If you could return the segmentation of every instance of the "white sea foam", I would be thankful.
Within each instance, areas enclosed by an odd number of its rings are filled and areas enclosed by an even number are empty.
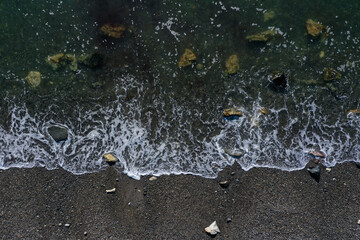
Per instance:
[[[336,117],[335,122],[326,116],[311,98],[307,99],[300,104],[301,114],[291,114],[285,103],[282,107],[268,109],[269,113],[265,115],[259,112],[262,105],[259,97],[251,106],[240,108],[245,115],[234,121],[228,121],[221,118],[221,114],[213,120],[218,123],[218,133],[210,137],[206,137],[207,134],[193,134],[204,130],[191,128],[193,121],[188,118],[191,110],[172,105],[170,122],[165,115],[158,115],[158,124],[152,125],[152,116],[148,111],[146,121],[141,121],[141,106],[137,100],[126,104],[126,108],[132,111],[124,112],[124,102],[120,97],[106,108],[98,106],[92,110],[81,110],[79,117],[62,123],[50,121],[42,122],[42,113],[31,117],[25,107],[15,105],[8,99],[10,110],[9,129],[0,128],[2,150],[0,152],[0,168],[22,167],[27,168],[42,166],[51,169],[60,167],[75,174],[80,174],[102,170],[106,167],[102,159],[103,153],[112,152],[120,161],[117,169],[138,180],[143,175],[192,174],[210,178],[216,177],[218,172],[236,161],[243,169],[248,170],[254,167],[268,167],[291,171],[304,168],[311,156],[307,153],[311,148],[326,154],[323,165],[332,166],[339,162],[358,161],[360,152],[359,145],[359,132],[360,118],[355,115],[340,115]],[[47,132],[47,128],[52,125],[59,125],[68,129],[69,139],[62,143],[56,143]],[[234,158],[224,152],[225,148],[238,150],[244,153],[241,158]],[[161,112],[165,113],[164,104],[154,102]],[[179,128],[174,130],[175,125]]]

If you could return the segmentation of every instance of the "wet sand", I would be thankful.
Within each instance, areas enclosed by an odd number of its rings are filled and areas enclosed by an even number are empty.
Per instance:
[[[1,170],[0,175],[0,220],[0,235],[2,239],[212,239],[203,229],[216,220],[221,231],[214,239],[360,239],[360,226],[357,222],[360,218],[360,169],[353,163],[338,164],[328,173],[323,167],[319,183],[312,179],[306,170],[287,172],[274,169],[258,168],[246,172],[236,165],[225,169],[217,179],[207,179],[192,175],[162,176],[154,181],[149,181],[149,177],[144,177],[139,181],[118,173],[111,167],[104,171],[92,174],[74,175],[61,169],[49,171],[43,168]],[[221,187],[218,182],[229,179],[230,183],[227,188]],[[108,195],[104,190],[116,187],[116,192]]]

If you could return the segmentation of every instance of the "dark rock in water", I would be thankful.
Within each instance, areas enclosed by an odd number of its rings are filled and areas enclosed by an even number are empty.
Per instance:
[[[95,82],[91,84],[91,88],[96,89],[100,89],[104,88],[104,84],[98,81],[96,82]]]
[[[323,76],[324,82],[330,82],[334,80],[340,80],[341,78],[341,73],[340,73],[336,70],[332,68],[324,68],[323,72]]]
[[[82,56],[78,59],[78,62],[91,68],[96,68],[101,67],[104,63],[104,55],[96,52],[88,55]]]
[[[275,89],[278,90],[284,90],[286,89],[288,85],[289,77],[283,72],[274,72],[270,77],[270,81]]]
[[[50,136],[57,142],[66,141],[68,137],[68,130],[66,128],[58,126],[50,126],[47,130]]]

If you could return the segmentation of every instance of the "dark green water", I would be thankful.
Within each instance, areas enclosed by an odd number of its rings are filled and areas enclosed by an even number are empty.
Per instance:
[[[236,161],[245,169],[256,167],[274,167],[286,170],[302,169],[310,159],[309,150],[323,151],[326,155],[323,164],[329,166],[346,161],[359,161],[359,117],[354,114],[346,115],[347,110],[359,108],[359,78],[360,6],[358,1],[299,1],[295,3],[287,1],[118,1],[58,1],[46,0],[28,1],[5,0],[0,2],[0,145],[0,168],[44,166],[50,169],[61,167],[74,173],[95,172],[106,167],[102,160],[103,153],[111,152],[119,158],[118,169],[134,177],[149,174],[189,173],[213,178],[220,170]],[[103,56],[103,65],[93,68],[80,63],[74,71],[67,65],[55,70],[46,62],[47,58],[58,53],[71,54],[78,57],[95,53]],[[70,135],[66,142],[56,144],[46,131],[50,125],[59,125],[67,128]],[[280,91],[275,90],[269,80],[274,71],[284,71],[290,78],[287,89]],[[123,24],[128,28],[119,39],[105,36],[100,29],[106,23]],[[307,36],[306,22],[309,18],[318,21],[327,27],[321,37]],[[277,31],[275,37],[265,43],[248,43],[246,37],[269,29]],[[196,63],[186,68],[178,68],[178,62],[187,47],[197,55]],[[234,53],[239,57],[240,71],[233,75],[226,75],[225,60]],[[237,108],[245,114],[236,121],[223,120],[222,111],[231,107]],[[33,88],[24,80],[30,71],[40,71],[42,78],[39,86]],[[334,68],[342,77],[325,83],[323,79],[324,68]],[[226,154],[224,148],[243,153],[242,157],[236,159]],[[276,15],[271,19],[264,22],[264,13],[273,11]],[[258,112],[263,106],[270,112],[266,116]]]

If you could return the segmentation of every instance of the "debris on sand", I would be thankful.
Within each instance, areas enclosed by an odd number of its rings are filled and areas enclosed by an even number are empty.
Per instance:
[[[205,231],[211,235],[217,235],[215,234],[220,233],[220,230],[218,226],[217,225],[216,221],[214,221],[211,225],[205,228]]]

